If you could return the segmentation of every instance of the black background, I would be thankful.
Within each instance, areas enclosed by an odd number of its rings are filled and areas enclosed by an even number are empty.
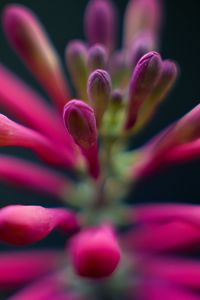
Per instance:
[[[200,80],[199,76],[200,64],[200,0],[165,0],[165,23],[162,34],[162,39],[161,53],[164,58],[170,58],[175,60],[179,63],[181,71],[180,77],[173,91],[158,112],[154,120],[137,142],[139,145],[161,129],[185,113],[199,102],[200,96]],[[152,202],[159,201],[182,202],[199,203],[200,189],[199,181],[200,171],[200,163],[196,161],[183,166],[173,167],[147,180],[131,194],[131,199],[138,202],[143,201],[148,201]],[[84,38],[83,27],[83,13],[88,0],[25,0],[16,2],[26,5],[35,11],[47,29],[61,57],[64,65],[64,50],[67,43],[70,39]],[[8,203],[17,203],[55,205],[54,199],[39,196],[33,193],[28,193],[0,184],[0,205],[2,206]],[[10,48],[0,28],[0,60],[23,78],[38,90],[43,93],[38,84],[31,76],[16,55]],[[1,152],[12,153],[29,158],[35,159],[34,155],[28,151],[19,149],[0,149]],[[122,18],[125,7],[128,1],[122,0],[114,0],[119,9],[120,24],[122,25]],[[14,1],[0,0],[0,13],[6,5]],[[119,42],[121,35],[121,28],[119,31]]]

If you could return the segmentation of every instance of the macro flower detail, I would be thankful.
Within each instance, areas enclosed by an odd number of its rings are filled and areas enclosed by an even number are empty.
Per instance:
[[[0,208],[0,242],[13,247],[12,251],[0,251],[0,288],[10,300],[78,300],[90,299],[165,300],[199,300],[200,262],[185,255],[197,250],[200,244],[200,209],[199,205],[167,203],[136,204],[136,199],[127,200],[130,190],[145,179],[171,166],[199,158],[200,154],[200,105],[194,108],[141,146],[136,147],[133,140],[149,123],[174,86],[180,73],[178,63],[159,54],[160,36],[163,20],[163,6],[160,0],[129,0],[124,19],[122,47],[117,49],[118,12],[113,0],[89,0],[84,17],[85,42],[76,38],[66,45],[65,59],[70,78],[69,84],[60,60],[45,30],[36,15],[29,8],[19,4],[6,4],[2,14],[2,26],[9,43],[53,102],[52,106],[38,93],[0,63],[0,146],[2,150],[22,148],[34,155],[33,161],[3,153],[0,154],[0,181],[14,187],[28,190],[44,197],[48,195],[58,200],[55,204],[45,202],[39,203],[12,203]],[[44,249],[42,241],[55,232],[64,240],[63,249],[56,249],[54,244]]]

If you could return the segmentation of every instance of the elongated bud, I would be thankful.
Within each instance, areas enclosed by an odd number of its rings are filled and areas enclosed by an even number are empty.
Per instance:
[[[124,21],[124,45],[129,48],[132,44],[136,37],[143,32],[149,31],[154,37],[155,42],[157,42],[159,32],[161,28],[162,14],[162,9],[161,4],[159,0],[130,0],[126,10]]]
[[[155,102],[158,103],[164,99],[168,93],[170,91],[176,80],[178,75],[178,68],[175,62],[174,62],[170,60],[166,60],[162,62],[162,70],[160,78],[153,90],[151,97],[151,102]]]
[[[81,149],[83,154],[87,160],[89,171],[92,177],[97,178],[99,175],[100,170],[99,165],[98,153],[97,138],[97,132],[95,115],[93,109],[87,104],[80,100],[72,100],[66,104],[64,108],[63,119],[64,117],[64,123],[69,133],[72,137],[76,143]]]
[[[98,44],[97,44],[93,46],[89,49],[88,58],[88,66],[90,71],[93,71],[97,69],[106,69],[107,67],[108,54],[106,50],[102,45]]]
[[[110,76],[106,71],[99,69],[93,72],[90,76],[88,80],[88,82],[87,89],[89,98],[92,106],[93,106],[95,113],[98,127],[100,126],[103,116],[108,106],[109,101],[111,92],[111,80]]]
[[[106,277],[111,276],[116,269],[119,263],[121,254],[119,246],[116,238],[114,233],[111,228],[106,226],[102,226],[98,228],[90,228],[78,234],[72,241],[70,247],[70,251],[73,263],[74,268],[78,275],[89,278],[94,279],[98,279]]]
[[[53,195],[60,198],[66,193],[71,190],[72,184],[67,177],[63,176],[55,171],[26,161],[22,159],[18,159],[10,156],[4,155],[0,155],[0,180],[19,187],[36,191],[43,193]]]
[[[67,233],[78,229],[79,225],[77,220],[75,214],[72,213],[64,209],[51,209],[45,208],[41,206],[32,206],[14,205],[13,205],[2,208],[0,211],[0,240],[4,241],[11,244],[18,245],[26,245],[34,243],[43,239],[48,235],[49,235],[51,231],[57,227],[63,230]]]
[[[115,46],[116,42],[117,17],[116,8],[110,0],[90,0],[90,1],[86,9],[85,16],[85,29],[86,35],[90,44],[93,45],[98,43],[104,45],[109,52],[113,50]]]
[[[129,95],[128,104],[127,117],[125,127],[126,130],[130,129],[135,123],[137,119],[138,113],[143,103],[147,100],[151,93],[159,78],[162,67],[160,55],[156,52],[150,52],[143,56],[140,60],[137,65],[133,73],[129,88]]]
[[[60,144],[59,147],[53,142],[41,134],[36,131],[32,130],[13,121],[0,113],[0,146],[17,146],[22,147],[29,148],[36,152],[40,157],[49,163],[52,164],[64,167],[69,167],[71,168],[75,166],[76,162],[76,158],[70,148],[68,149]]]
[[[74,84],[80,98],[86,101],[87,100],[86,85],[87,87],[88,69],[87,63],[88,57],[88,51],[86,46],[82,41],[77,40],[73,41],[72,41],[67,45],[66,50],[66,62],[72,77],[73,81]]]
[[[5,32],[11,44],[23,60],[27,66],[36,77],[56,103],[61,110],[68,99],[69,99],[69,92],[58,57],[45,32],[42,26],[35,15],[27,8],[21,5],[11,4],[6,7],[3,17],[3,24]]]
[[[118,112],[120,109],[121,111],[121,109],[123,105],[123,93],[119,90],[115,90],[111,93],[110,106],[113,111],[114,112]]]
[[[166,60],[162,62],[162,71],[159,79],[157,83],[153,89],[151,94],[149,98],[144,104],[141,109],[136,126],[135,130],[137,131],[139,129],[143,128],[153,117],[159,105],[166,97],[173,87],[178,76],[178,68],[175,62],[168,60]]]
[[[139,60],[147,53],[153,50],[155,50],[155,47],[152,35],[148,32],[147,32],[140,34],[135,40],[130,51],[129,56],[129,60],[131,67],[131,69],[134,69]]]

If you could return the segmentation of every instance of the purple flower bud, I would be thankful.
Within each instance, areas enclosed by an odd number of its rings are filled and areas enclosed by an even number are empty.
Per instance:
[[[89,51],[88,56],[88,66],[91,72],[97,69],[106,69],[107,65],[108,54],[106,50],[102,45],[98,44],[97,44],[93,46],[92,46]]]
[[[74,40],[69,43],[66,48],[66,62],[70,72],[74,84],[79,96],[86,101],[87,99],[86,88],[87,84],[88,72],[87,62],[88,58],[88,51],[86,46],[83,42],[78,40]]]
[[[97,126],[99,127],[101,123],[104,114],[108,106],[109,101],[111,92],[111,80],[110,76],[106,71],[99,69],[97,70],[96,70],[89,76],[87,89],[89,98],[94,109],[97,121]]]
[[[160,55],[156,52],[150,52],[143,56],[140,60],[137,65],[133,73],[129,88],[129,95],[128,104],[127,117],[125,125],[125,129],[130,129],[135,123],[137,119],[138,113],[141,106],[148,98],[151,94],[152,91],[160,76],[161,68],[162,70],[162,65]]]
[[[147,32],[140,35],[136,38],[130,51],[129,57],[130,65],[133,70],[139,60],[143,56],[147,53],[153,50],[154,50],[155,46],[154,44],[153,37],[149,32]]]
[[[172,88],[177,78],[178,74],[178,68],[175,62],[168,60],[166,60],[162,62],[162,69],[160,77],[157,83],[153,89],[151,94],[149,98],[147,100],[142,107],[138,118],[140,119],[135,128],[137,130],[144,127],[145,124],[152,119],[159,105],[166,97]]]
[[[88,165],[89,171],[92,177],[97,178],[99,175],[100,170],[99,163],[98,155],[97,136],[97,132],[95,115],[93,109],[87,104],[80,100],[72,100],[66,104],[64,108],[63,119],[64,117],[64,123],[69,133],[80,148],[87,161]]]
[[[104,45],[106,49],[110,52],[114,49],[116,42],[116,21],[117,17],[116,8],[110,0],[91,0],[88,5],[86,10],[85,17],[85,29],[86,35],[90,44],[93,45],[97,43]]]
[[[81,276],[90,278],[94,279],[98,279],[110,276],[114,272],[118,265],[120,260],[121,252],[115,235],[111,228],[107,226],[102,226],[98,228],[90,228],[76,235],[72,241],[70,246],[70,250],[74,267],[76,272]]]

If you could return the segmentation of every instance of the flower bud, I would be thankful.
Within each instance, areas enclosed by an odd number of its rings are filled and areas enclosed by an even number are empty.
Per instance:
[[[139,61],[133,73],[129,88],[129,95],[128,104],[127,117],[125,125],[126,130],[130,129],[135,123],[137,119],[139,111],[143,103],[147,100],[151,93],[159,78],[162,67],[160,55],[156,52],[152,51],[143,56]]]
[[[120,88],[124,90],[126,90],[129,82],[130,76],[130,65],[129,67],[127,56],[125,51],[116,51],[111,57],[109,61],[109,72],[111,75],[112,80],[114,88]]]
[[[157,42],[159,32],[161,27],[162,15],[162,8],[161,1],[157,0],[130,0],[126,10],[124,21],[124,45],[128,48],[130,47],[137,36],[142,33],[148,31],[154,36],[154,40]]]
[[[56,209],[45,208],[41,206],[33,206],[13,205],[5,207],[0,210],[0,240],[11,244],[18,245],[26,245],[34,243],[43,239],[54,229],[58,227],[63,230],[67,233],[78,229],[79,225],[75,215],[67,210],[63,209],[56,208]]]
[[[89,171],[91,175],[95,178],[97,178],[99,174],[99,164],[98,153],[97,138],[97,134],[96,121],[93,109],[87,104],[80,100],[72,100],[66,104],[64,108],[63,119],[64,117],[64,123],[69,133],[80,148],[88,163]]]
[[[86,86],[87,86],[88,71],[87,62],[88,58],[88,54],[86,45],[81,41],[77,40],[73,41],[72,41],[67,45],[66,50],[66,59],[67,65],[71,74],[75,87],[81,99],[87,100]]]
[[[111,276],[116,269],[119,263],[121,254],[119,246],[116,238],[111,228],[105,226],[97,228],[91,228],[84,231],[75,236],[72,241],[70,247],[70,251],[74,268],[78,275],[89,278],[94,279],[98,279],[106,277]]]
[[[90,44],[93,45],[98,43],[104,45],[106,49],[110,52],[114,49],[116,42],[116,21],[117,17],[116,8],[110,0],[91,0],[88,5],[86,10],[85,17],[85,32]]]
[[[97,69],[106,69],[107,63],[107,59],[108,57],[106,49],[101,45],[99,44],[95,44],[97,45],[92,46],[89,51],[88,56],[88,66],[91,72]]]
[[[178,68],[175,62],[168,60],[166,60],[162,62],[162,69],[160,77],[157,83],[153,89],[151,95],[143,105],[139,114],[138,121],[135,128],[136,132],[139,129],[143,128],[146,123],[151,120],[157,110],[158,107],[161,102],[165,99],[167,95],[171,90],[178,76]]]
[[[155,47],[152,35],[148,32],[146,32],[144,33],[139,35],[135,40],[129,54],[129,60],[131,67],[131,69],[134,69],[136,65],[142,56],[151,51],[154,50]]]
[[[94,109],[97,121],[97,126],[99,127],[101,123],[104,114],[108,106],[109,101],[111,92],[111,80],[110,76],[106,71],[98,69],[99,70],[96,70],[89,76],[87,89],[89,98]]]
[[[61,110],[69,97],[69,91],[58,56],[57,55],[42,26],[37,18],[31,10],[22,5],[11,4],[6,7],[3,16],[3,24],[5,32],[11,44],[30,70],[44,87],[49,95],[51,96]]]

